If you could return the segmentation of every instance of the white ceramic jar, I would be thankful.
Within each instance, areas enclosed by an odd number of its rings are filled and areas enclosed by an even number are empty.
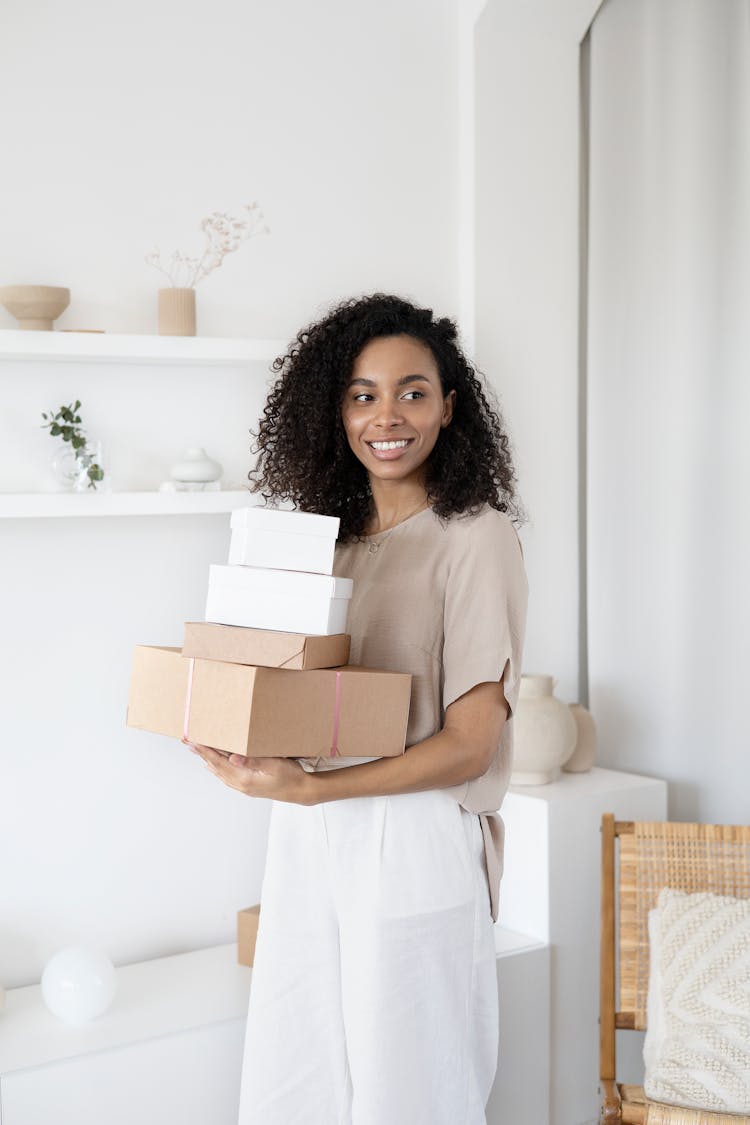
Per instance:
[[[518,702],[514,718],[514,761],[510,784],[522,786],[542,785],[557,780],[562,766],[570,758],[576,745],[577,725],[569,706],[554,695],[555,678],[550,675],[524,675],[521,678]]]

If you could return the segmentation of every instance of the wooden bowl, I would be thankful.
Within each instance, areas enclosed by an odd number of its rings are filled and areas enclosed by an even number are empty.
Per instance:
[[[26,285],[0,287],[0,303],[19,321],[19,329],[52,331],[54,319],[60,316],[70,303],[70,289],[61,287]]]

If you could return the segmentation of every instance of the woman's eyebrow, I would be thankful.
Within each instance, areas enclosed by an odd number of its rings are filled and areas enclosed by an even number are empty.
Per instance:
[[[421,374],[410,374],[399,378],[397,385],[404,385],[414,381],[422,381],[429,382],[428,378]],[[358,377],[351,380],[350,385],[359,385],[369,387],[376,387],[376,381],[362,377]]]
[[[429,382],[428,378],[421,374],[411,374],[405,376],[398,380],[398,385],[403,385],[415,381],[422,381]]]

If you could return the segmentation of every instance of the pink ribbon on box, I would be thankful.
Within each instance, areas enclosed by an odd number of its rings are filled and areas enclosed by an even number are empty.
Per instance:
[[[341,672],[340,670],[336,672],[335,701],[331,749],[330,756],[340,756],[338,745],[338,739],[340,719],[341,691]]]
[[[183,727],[183,733],[182,742],[188,742],[188,729],[193,682],[193,675],[195,662],[195,658],[190,657],[189,660],[189,666],[187,688]]]

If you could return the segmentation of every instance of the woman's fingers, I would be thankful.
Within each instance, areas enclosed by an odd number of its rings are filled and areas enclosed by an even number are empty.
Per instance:
[[[275,757],[252,757],[224,752],[201,744],[185,742],[189,749],[202,759],[206,768],[228,786],[248,795],[301,803],[306,803],[308,794],[305,787],[309,784],[307,775],[298,761],[289,758]]]

